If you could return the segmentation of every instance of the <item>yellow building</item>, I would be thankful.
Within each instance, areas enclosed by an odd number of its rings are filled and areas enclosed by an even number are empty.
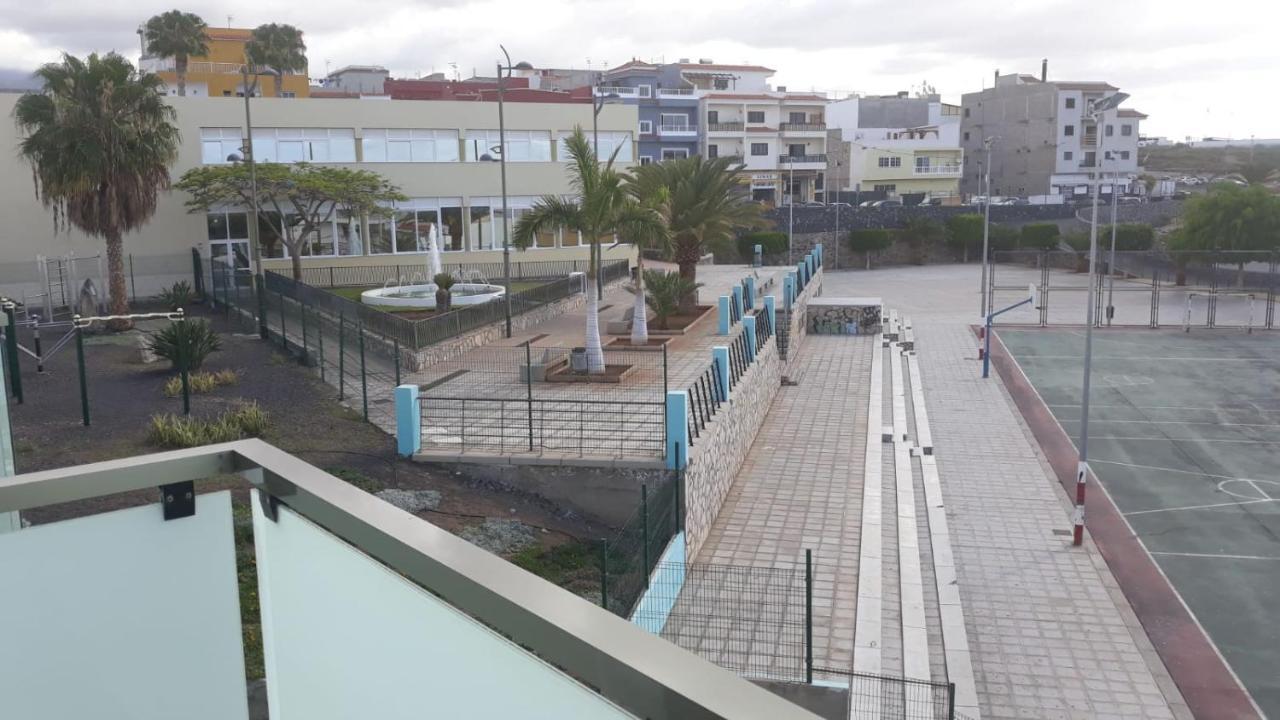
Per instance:
[[[189,58],[186,81],[186,95],[190,97],[242,97],[244,93],[242,67],[246,62],[245,48],[252,35],[251,28],[206,28],[209,51],[207,55]],[[140,61],[141,68],[157,74],[165,81],[169,95],[177,95],[177,80],[174,57],[144,57]],[[305,73],[286,73],[281,77],[280,92],[281,97],[309,97],[309,79]],[[276,97],[276,86],[272,74],[263,73],[250,76],[249,83],[251,87],[257,82],[256,96]]]

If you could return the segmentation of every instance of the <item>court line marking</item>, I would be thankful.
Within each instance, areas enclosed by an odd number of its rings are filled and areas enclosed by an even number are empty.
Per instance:
[[[1110,460],[1094,459],[1090,458],[1087,463],[1101,463],[1119,465],[1134,468],[1194,475],[1201,477],[1207,477],[1228,480],[1236,480],[1249,481],[1253,479],[1249,478],[1244,478],[1206,473],[1165,467],[1137,464]]]
[[[1219,554],[1189,553],[1173,552],[1155,551],[1147,550],[1151,555],[1160,556],[1168,556],[1206,558],[1232,559],[1251,560],[1259,560],[1280,561],[1280,557],[1245,555]]]
[[[1174,437],[1139,437],[1117,436],[1091,436],[1089,440],[1145,441],[1188,442],[1223,443],[1248,444],[1280,445],[1280,440],[1274,441],[1223,439],[1211,439],[1195,437],[1178,438]]]
[[[1275,428],[1280,427],[1280,424],[1272,423],[1242,423],[1195,421],[1160,421],[1125,419],[1111,419],[1090,417],[1090,423],[1130,423],[1164,425],[1201,425],[1227,427],[1252,427]],[[1058,418],[1064,422],[1080,422],[1080,418]]]
[[[1093,361],[1104,360],[1162,361],[1197,361],[1220,362],[1260,362],[1275,363],[1274,358],[1228,358],[1207,356],[1107,356],[1093,355]],[[1038,359],[1055,360],[1081,360],[1081,355],[1056,356],[1052,355],[1027,355],[1024,359],[1034,360]]]
[[[1205,411],[1241,411],[1271,413],[1280,413],[1280,408],[1269,410],[1256,407],[1238,406],[1215,406],[1207,407],[1185,406],[1139,406],[1127,404],[1104,404],[1090,403],[1091,408],[1119,408],[1145,410],[1182,410]],[[1045,404],[1051,408],[1081,408],[1082,404]]]
[[[1230,507],[1261,503],[1277,502],[1277,499],[1271,498],[1266,499],[1260,499],[1211,504],[1165,508],[1160,508],[1127,512],[1121,513],[1126,517],[1149,514],[1189,510],[1209,509],[1223,507]]]

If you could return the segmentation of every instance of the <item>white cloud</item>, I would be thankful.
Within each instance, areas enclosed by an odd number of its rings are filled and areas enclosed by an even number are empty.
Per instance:
[[[1175,137],[1213,135],[1280,137],[1280,96],[1271,90],[1280,72],[1280,53],[1274,52],[1273,28],[1280,25],[1280,4],[1249,0],[1221,0],[1210,6],[1185,0],[1043,0],[1019,3],[987,0],[959,4],[941,0],[654,0],[542,0],[435,0],[431,1],[365,0],[357,5],[329,0],[284,4],[223,0],[194,7],[213,25],[251,26],[265,22],[290,22],[305,30],[314,75],[347,64],[383,64],[402,76],[446,70],[455,62],[462,73],[491,74],[502,42],[516,59],[542,66],[605,68],[635,57],[673,61],[681,57],[710,57],[723,62],[751,61],[778,69],[774,82],[794,88],[885,93],[910,88],[926,80],[952,101],[989,83],[993,71],[1039,73],[1040,58],[1049,57],[1051,78],[1105,79],[1133,94],[1131,105],[1152,115],[1143,131]],[[114,49],[137,56],[136,27],[152,13],[171,8],[170,0],[118,4],[65,0],[42,4],[0,0],[0,67],[28,70],[66,50],[79,54]]]

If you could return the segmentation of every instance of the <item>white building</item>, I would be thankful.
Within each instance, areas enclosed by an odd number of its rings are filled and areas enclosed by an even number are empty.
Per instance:
[[[850,98],[832,103],[827,107],[829,154],[828,161],[829,191],[857,194],[867,192],[893,197],[913,194],[928,197],[956,196],[963,169],[960,142],[960,107],[942,102],[938,96],[910,97],[904,92],[891,96]]]

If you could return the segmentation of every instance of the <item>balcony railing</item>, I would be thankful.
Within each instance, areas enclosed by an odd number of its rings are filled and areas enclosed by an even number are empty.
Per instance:
[[[638,89],[633,87],[615,86],[599,86],[594,89],[594,94],[598,97],[610,96],[625,97],[640,97],[640,93]]]
[[[815,716],[581,598],[260,440],[248,440],[0,478],[0,514],[63,504],[63,520],[0,534],[0,564],[10,581],[0,596],[0,630],[9,656],[0,662],[0,693],[7,718],[221,719],[246,717],[245,651],[256,647],[266,658],[266,707],[272,720],[351,716],[357,707],[386,718],[415,717],[428,704],[453,717],[805,718]],[[142,504],[142,490],[160,502],[102,512],[124,494]],[[233,499],[226,487],[237,474],[250,489],[248,502]]]
[[[239,63],[199,61],[190,61],[187,66],[187,72],[188,76],[203,74],[236,75],[242,74],[243,64]],[[176,72],[176,61],[172,58],[143,58],[140,62],[141,69],[150,72]],[[250,74],[268,74],[265,68],[250,66]],[[284,75],[298,75],[303,73],[285,72]]]
[[[690,136],[698,134],[696,125],[682,124],[671,124],[663,123],[658,126],[658,134],[670,136]]]
[[[730,122],[721,122],[709,123],[707,127],[709,132],[742,132],[745,126],[743,122],[739,121],[732,121]]]
[[[685,98],[692,99],[698,97],[699,90],[692,88],[658,88],[657,93],[658,97]]]
[[[780,128],[782,132],[804,132],[825,131],[826,127],[825,122],[818,122],[796,123],[785,122],[780,124]]]
[[[918,166],[914,166],[914,175],[921,176],[949,176],[953,175],[958,176],[962,174],[962,166],[958,164],[952,165],[940,165]]]
[[[811,154],[809,155],[782,155],[778,156],[778,162],[786,165],[819,163],[824,164],[828,161],[826,154]]]

